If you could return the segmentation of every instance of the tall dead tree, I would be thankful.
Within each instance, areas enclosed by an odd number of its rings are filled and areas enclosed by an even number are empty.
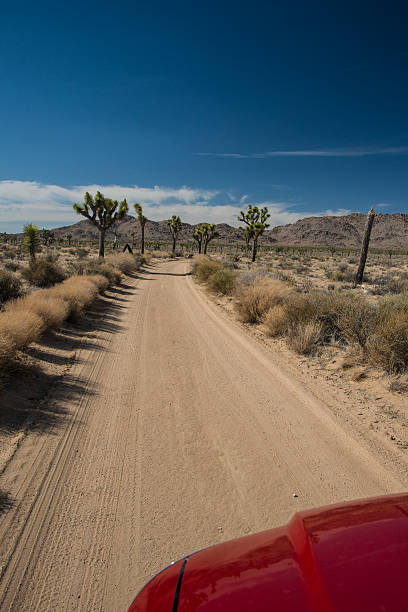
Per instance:
[[[375,216],[375,211],[371,208],[367,216],[367,220],[365,228],[361,251],[360,260],[358,270],[356,275],[354,284],[357,285],[362,284],[363,280],[364,271],[366,263],[371,233],[372,228]]]

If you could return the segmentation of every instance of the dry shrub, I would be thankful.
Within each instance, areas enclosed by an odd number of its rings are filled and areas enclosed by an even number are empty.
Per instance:
[[[105,276],[108,280],[110,285],[119,284],[122,278],[122,274],[118,268],[116,268],[109,264],[103,262],[99,262],[95,261],[88,266],[87,267],[86,271],[88,275],[101,275]]]
[[[367,344],[367,348],[370,361],[375,365],[380,366],[389,373],[394,374],[402,372],[406,370],[408,366],[408,313],[403,311],[390,312],[378,321],[373,334],[370,338]]]
[[[275,305],[284,303],[288,298],[292,290],[288,285],[283,282],[276,279],[266,278],[262,278],[251,285],[242,287],[237,294],[237,300],[236,304],[239,315],[243,322],[255,324],[261,322],[268,311]]]
[[[15,352],[24,348],[34,341],[38,339],[45,328],[45,324],[42,318],[36,313],[23,310],[15,312],[10,309],[6,311],[0,312],[0,361],[4,361],[13,357]]]
[[[211,291],[225,295],[229,295],[233,292],[235,285],[235,279],[236,275],[234,271],[229,269],[221,268],[214,272],[208,279],[208,286]]]
[[[337,300],[336,309],[337,307],[337,324],[340,336],[344,339],[351,343],[356,343],[364,349],[370,336],[373,332],[376,312],[374,307],[369,304],[365,298],[361,296],[348,294],[343,296],[341,300]]]
[[[66,276],[62,269],[55,263],[46,259],[38,259],[30,263],[30,266],[23,269],[21,273],[24,278],[34,285],[41,288],[51,287],[52,286],[63,281]]]
[[[206,282],[209,278],[213,274],[222,269],[222,267],[220,263],[216,261],[212,260],[207,257],[203,255],[198,255],[194,257],[192,269],[192,274],[197,277],[199,282]]]
[[[109,281],[105,276],[98,274],[95,274],[91,275],[87,275],[86,278],[92,282],[93,283],[94,283],[97,288],[99,293],[102,294],[108,289],[109,285]]]
[[[357,343],[364,348],[373,329],[375,317],[375,310],[363,297],[339,292],[332,292],[325,294],[314,292],[307,294],[292,293],[284,302],[289,328],[301,323],[305,324],[314,321],[318,322],[321,326],[322,331],[321,336],[322,341],[327,342],[332,339]]]
[[[389,390],[399,393],[407,393],[408,391],[408,375],[404,374],[404,375],[395,376],[394,378],[390,380],[389,385]]]
[[[54,295],[50,295],[50,292],[46,290],[40,290],[32,293],[19,300],[13,302],[7,307],[7,311],[13,314],[18,314],[24,311],[34,313],[42,318],[45,328],[56,328],[60,327],[69,315],[69,304],[61,298]]]
[[[140,265],[148,265],[150,264],[152,259],[152,255],[150,254],[144,254],[140,256]]]
[[[139,269],[140,267],[140,258],[129,253],[119,253],[113,254],[105,258],[106,263],[114,268],[116,268],[124,274],[129,274]]]
[[[281,336],[285,334],[288,328],[288,323],[287,314],[285,308],[280,304],[275,304],[267,313],[265,317],[264,324],[267,335],[272,337],[276,337]]]
[[[300,323],[292,327],[288,330],[287,341],[289,348],[302,355],[309,355],[315,353],[322,340],[322,336],[323,328],[320,322],[311,321],[305,324]]]
[[[351,380],[357,382],[367,377],[367,372],[365,368],[361,366],[359,367],[355,367],[350,369],[348,373]]]
[[[22,295],[22,284],[20,280],[16,275],[9,271],[5,269],[0,269],[0,305],[10,300],[18,298]]]
[[[284,301],[284,305],[288,327],[292,327],[303,322],[305,324],[317,318],[318,311],[317,306],[317,298],[316,294],[303,294],[295,292],[290,292]]]
[[[13,357],[16,350],[16,347],[11,337],[2,335],[1,326],[1,312],[0,315],[0,366],[4,364],[5,362]]]
[[[70,318],[75,319],[80,316],[85,307],[91,304],[98,294],[98,290],[96,284],[86,276],[73,276],[50,290],[52,295],[60,298],[67,302],[69,306],[69,314]]]
[[[356,360],[356,356],[348,355],[342,360],[340,364],[340,368],[343,370],[349,370],[353,369],[356,365],[357,361]]]

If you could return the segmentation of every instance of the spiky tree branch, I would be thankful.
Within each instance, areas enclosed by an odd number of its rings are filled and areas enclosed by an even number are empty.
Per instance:
[[[201,254],[202,250],[203,234],[201,230],[201,226],[197,227],[196,227],[193,232],[193,239],[197,242],[198,248],[198,253]]]
[[[122,200],[120,203],[116,200],[104,197],[102,193],[98,191],[94,199],[87,191],[84,197],[84,202],[80,204],[75,203],[73,207],[75,211],[89,220],[95,225],[100,233],[99,252],[99,257],[104,257],[105,247],[105,236],[106,230],[110,228],[114,223],[123,219],[126,215],[128,211],[128,207],[126,199]]]
[[[203,236],[204,254],[207,254],[207,250],[209,242],[211,241],[219,236],[219,234],[215,229],[215,224],[210,224],[206,223],[201,225]]]
[[[176,247],[176,243],[178,236],[178,235],[182,229],[182,223],[180,217],[176,215],[173,215],[171,219],[167,221],[167,226],[168,224],[173,240],[173,247],[172,252],[174,257],[175,255]]]
[[[141,229],[141,254],[144,254],[145,248],[145,233],[144,235],[146,222],[148,221],[147,217],[143,215],[143,210],[141,205],[135,202],[134,207],[137,214]]]
[[[253,243],[252,262],[255,262],[259,238],[269,226],[267,220],[270,216],[267,206],[260,209],[256,206],[248,205],[247,211],[245,214],[242,210],[237,220],[246,224],[249,229],[247,232],[246,238],[252,239]]]

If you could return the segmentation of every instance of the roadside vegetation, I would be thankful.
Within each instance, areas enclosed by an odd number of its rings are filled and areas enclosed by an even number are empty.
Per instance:
[[[130,274],[140,267],[141,259],[132,255],[123,253],[110,255],[103,260],[93,259],[81,261],[64,268],[51,260],[44,258],[34,258],[30,265],[21,269],[21,278],[4,268],[0,268],[0,302],[2,306],[0,313],[0,367],[15,356],[17,352],[24,349],[33,342],[37,341],[44,332],[61,327],[65,321],[73,321],[80,317],[85,309],[90,306],[99,294],[103,294],[109,287],[120,282],[123,274]],[[29,282],[23,285],[23,279]]]
[[[347,289],[314,288],[309,284],[294,283],[292,278],[282,278],[278,269],[254,268],[248,270],[232,269],[229,263],[202,256],[194,258],[193,274],[199,282],[206,284],[210,290],[220,294],[232,296],[235,309],[241,321],[246,324],[257,325],[270,337],[283,338],[291,349],[302,355],[315,355],[325,346],[334,345],[353,349],[358,361],[382,369],[388,374],[400,376],[408,372],[408,290],[404,282],[399,285],[400,293],[392,293],[393,289],[386,295],[367,295],[360,287]]]
[[[95,242],[76,239],[69,233],[65,236],[32,224],[25,226],[23,239],[2,234],[0,249],[0,329],[3,356],[23,346],[47,329],[60,325],[61,321],[78,316],[95,297],[109,286],[120,282],[122,274],[129,274],[152,256],[156,259],[197,254],[193,263],[193,275],[213,293],[231,299],[242,323],[259,326],[269,337],[283,339],[291,349],[302,355],[317,355],[326,347],[334,345],[353,349],[361,364],[371,364],[394,376],[402,377],[408,374],[408,292],[407,251],[369,249],[370,232],[376,213],[369,211],[362,249],[271,245],[264,244],[261,238],[268,226],[269,210],[250,205],[238,218],[245,227],[242,243],[226,243],[221,240],[214,224],[204,223],[195,227],[190,240],[182,241],[183,223],[176,214],[167,223],[171,242],[147,241],[145,235],[146,218],[141,204],[133,204],[141,231],[140,256],[132,255],[136,246],[135,231],[130,243],[121,241],[118,224],[128,213],[127,201],[114,201],[98,193],[94,196],[86,193],[82,204],[75,204],[74,210],[97,226],[99,238],[99,257],[95,257]],[[19,324],[12,320],[12,310],[25,320]],[[395,382],[394,389],[402,391],[406,382]]]

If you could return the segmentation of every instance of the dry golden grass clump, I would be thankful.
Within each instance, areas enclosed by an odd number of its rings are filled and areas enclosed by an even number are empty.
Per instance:
[[[315,353],[321,343],[323,327],[321,323],[317,321],[310,321],[304,324],[300,323],[292,327],[288,330],[287,341],[288,346],[296,352],[302,355],[309,355]]]
[[[91,304],[99,293],[103,293],[108,287],[110,283],[106,275],[93,274],[95,275],[75,275],[48,289],[41,289],[30,293],[25,296],[9,302],[4,310],[0,312],[0,366],[13,357],[17,351],[23,349],[31,343],[37,340],[45,330],[60,327],[68,318],[75,319],[79,317],[85,308]],[[122,277],[120,271],[105,263],[114,279]]]
[[[90,275],[87,275],[87,279],[88,279],[95,284],[100,294],[102,294],[108,289],[109,285],[109,281],[105,276],[98,274],[94,274]]]
[[[129,253],[118,253],[107,256],[105,259],[106,264],[110,265],[114,268],[116,268],[124,274],[129,274],[139,269],[140,265],[140,258]]]
[[[34,312],[23,310],[13,312],[10,308],[9,310],[0,312],[0,364],[2,364],[14,355],[16,351],[25,348],[32,342],[38,340],[41,334],[45,330],[46,326],[44,321],[39,315]]]
[[[98,289],[95,283],[86,276],[73,276],[49,290],[51,296],[60,298],[68,304],[69,310],[69,317],[74,319],[80,316],[83,310],[94,301],[98,293]]]
[[[243,322],[255,324],[262,322],[270,309],[277,305],[283,304],[292,292],[292,288],[285,283],[279,280],[266,277],[261,277],[249,285],[241,288],[237,294],[237,310]]]
[[[116,284],[120,282],[122,278],[122,274],[121,271],[110,264],[104,262],[100,262],[96,260],[86,267],[86,271],[87,275],[102,275],[106,277],[110,285]]]
[[[40,290],[32,293],[9,304],[5,311],[18,316],[21,312],[32,312],[41,317],[45,324],[46,328],[56,328],[60,327],[69,315],[69,307],[68,303],[59,297],[54,295],[50,295],[50,291],[44,290]]]
[[[266,314],[264,321],[264,327],[268,336],[275,337],[281,336],[286,333],[288,325],[287,316],[285,308],[281,304],[277,304],[271,307]]]

